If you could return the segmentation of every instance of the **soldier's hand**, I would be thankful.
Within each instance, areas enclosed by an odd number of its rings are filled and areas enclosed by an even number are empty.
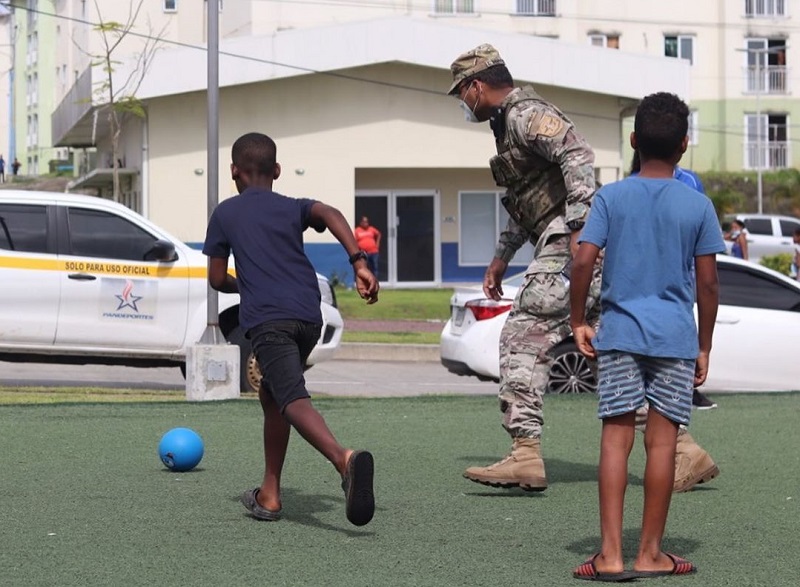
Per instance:
[[[502,279],[507,269],[508,264],[500,258],[495,257],[490,264],[485,273],[483,284],[483,290],[486,297],[498,301],[502,298],[503,294],[502,283]]]

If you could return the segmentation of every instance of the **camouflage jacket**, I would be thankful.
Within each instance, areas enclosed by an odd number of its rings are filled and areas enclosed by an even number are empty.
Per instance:
[[[565,222],[585,219],[597,186],[594,173],[594,153],[583,137],[577,133],[572,122],[557,108],[542,98],[530,87],[515,89],[506,97],[497,116],[492,121],[498,154],[489,161],[496,183],[507,189],[503,203],[511,217],[497,244],[495,255],[507,262],[526,241],[536,243],[536,253],[530,270],[550,272],[561,271],[569,259],[569,248],[552,237],[571,234]]]

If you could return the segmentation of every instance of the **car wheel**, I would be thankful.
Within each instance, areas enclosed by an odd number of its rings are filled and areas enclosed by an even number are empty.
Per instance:
[[[240,347],[240,391],[243,393],[257,393],[259,389],[262,377],[258,363],[252,351],[249,340],[247,340],[241,327],[239,325],[231,331],[227,337],[227,341]]]
[[[568,393],[595,393],[597,385],[595,373],[587,360],[578,350],[574,342],[568,341],[558,345],[550,352],[554,358],[550,371],[547,387],[547,393],[561,394]]]

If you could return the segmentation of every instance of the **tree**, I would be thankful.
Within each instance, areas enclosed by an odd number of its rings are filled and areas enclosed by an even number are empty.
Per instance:
[[[99,22],[92,29],[100,35],[102,43],[102,49],[97,55],[84,51],[91,59],[91,67],[100,69],[103,73],[102,80],[96,83],[93,92],[93,98],[101,103],[100,111],[104,111],[108,119],[111,151],[113,182],[113,201],[120,201],[119,157],[119,140],[125,120],[130,116],[144,118],[146,114],[143,104],[136,96],[162,40],[166,25],[155,36],[149,19],[147,23],[147,34],[134,33],[134,23],[139,19],[144,0],[138,0],[135,6],[133,0],[129,5],[128,16],[124,23],[103,19],[98,0],[94,0]],[[124,79],[117,79],[114,75],[122,61],[117,57],[123,43],[131,35],[142,39],[141,49],[132,56],[132,64]]]

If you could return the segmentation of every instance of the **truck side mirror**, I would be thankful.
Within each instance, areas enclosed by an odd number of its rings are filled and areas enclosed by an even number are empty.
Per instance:
[[[152,247],[145,253],[144,258],[145,261],[153,261],[172,262],[176,261],[178,257],[173,243],[169,241],[160,239],[155,241]]]

